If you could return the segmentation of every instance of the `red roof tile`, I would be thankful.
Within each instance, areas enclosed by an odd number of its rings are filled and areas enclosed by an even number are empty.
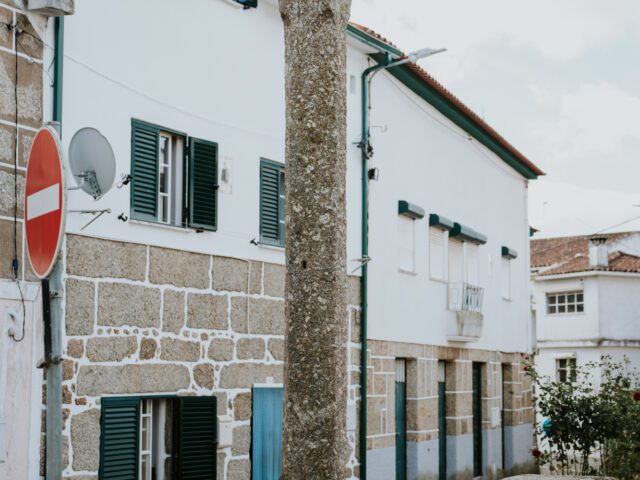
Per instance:
[[[640,273],[640,257],[619,251],[609,252],[609,267],[591,267],[589,263],[589,236],[574,236],[572,237],[560,237],[544,239],[536,239],[531,241],[531,267],[540,271],[539,275],[544,276],[583,272],[596,270],[601,271],[623,272]],[[622,233],[601,234],[597,236],[606,238],[606,242],[609,246],[633,234],[640,234],[640,232],[620,232]]]

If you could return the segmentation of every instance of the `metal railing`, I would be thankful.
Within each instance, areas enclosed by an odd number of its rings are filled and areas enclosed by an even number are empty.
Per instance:
[[[448,306],[449,310],[458,311],[464,311],[478,313],[482,313],[482,309],[484,293],[484,288],[467,283],[449,283],[448,290]]]

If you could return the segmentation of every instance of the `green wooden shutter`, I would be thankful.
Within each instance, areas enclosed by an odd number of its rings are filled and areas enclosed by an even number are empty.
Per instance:
[[[179,401],[177,474],[181,480],[212,480],[216,478],[217,412],[217,406],[216,397],[180,397]]]
[[[138,480],[139,417],[140,401],[138,397],[124,397],[122,398],[103,398],[101,405],[101,435],[99,476],[101,480],[117,479],[124,480]]]
[[[472,384],[473,388],[472,399],[472,405],[473,445],[473,453],[474,477],[483,476],[483,463],[482,454],[483,450],[482,441],[482,380],[481,373],[482,364],[474,362],[472,365]]]
[[[282,246],[284,245],[284,181],[283,166],[273,161],[262,159],[260,166],[260,242],[268,244]]]
[[[131,153],[131,214],[132,218],[150,221],[157,221],[158,161],[159,147],[159,128],[136,120],[132,120]]]
[[[218,176],[218,147],[216,143],[200,139],[190,138],[189,180],[190,189],[189,196],[189,226],[199,229],[215,231],[217,227],[217,204]]]

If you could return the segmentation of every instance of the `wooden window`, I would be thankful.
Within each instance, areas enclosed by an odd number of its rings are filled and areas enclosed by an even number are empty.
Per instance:
[[[270,160],[262,159],[260,165],[260,242],[266,244],[278,246],[284,246],[285,242],[285,180],[284,165]]]
[[[446,281],[445,248],[447,234],[445,230],[435,227],[429,227],[429,249],[430,275],[432,279]]]
[[[584,292],[580,289],[579,291],[548,293],[546,297],[547,299],[547,315],[558,315],[582,313],[584,312]]]
[[[188,226],[201,230],[215,230],[217,225],[217,144],[205,140],[190,138],[183,134],[133,119],[132,123],[131,168],[132,179],[131,188],[131,217],[135,219],[177,226]]]
[[[99,479],[121,479],[158,480],[215,478],[216,472],[217,419],[216,414],[216,397],[146,398],[132,397],[108,398],[101,399],[101,441]]]

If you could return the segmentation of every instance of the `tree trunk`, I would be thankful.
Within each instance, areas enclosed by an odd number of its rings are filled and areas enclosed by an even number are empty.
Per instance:
[[[280,10],[284,25],[286,72],[286,281],[285,385],[282,480],[316,479],[335,480],[344,478],[347,457],[346,420],[347,379],[346,228],[345,186],[346,182],[346,32],[351,0],[280,0]]]

